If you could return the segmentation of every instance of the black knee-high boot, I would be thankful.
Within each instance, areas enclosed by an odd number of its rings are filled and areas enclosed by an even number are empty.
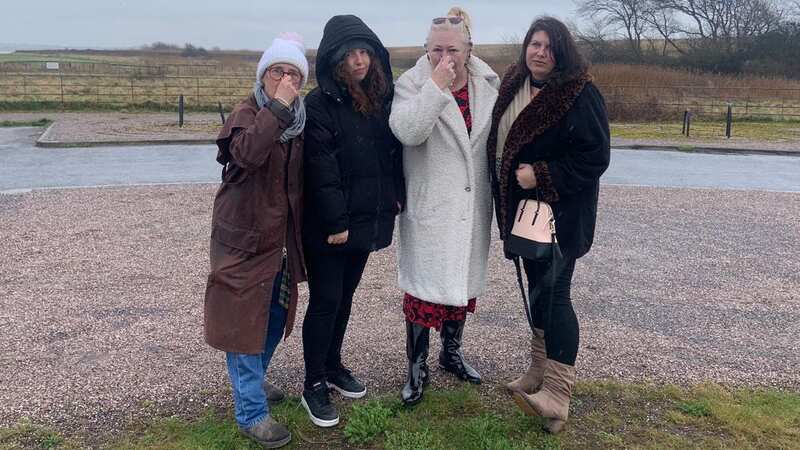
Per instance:
[[[463,356],[460,350],[461,346],[465,320],[460,321],[444,321],[441,328],[442,350],[439,356],[439,366],[444,370],[454,374],[463,380],[476,384],[481,384],[481,377],[478,372],[464,361]]]
[[[427,383],[429,378],[429,372],[426,361],[428,356],[430,329],[426,327],[413,323],[407,320],[406,325],[407,338],[406,347],[408,362],[408,374],[407,381],[401,392],[401,397],[404,404],[409,406],[417,403],[422,400],[423,388]]]

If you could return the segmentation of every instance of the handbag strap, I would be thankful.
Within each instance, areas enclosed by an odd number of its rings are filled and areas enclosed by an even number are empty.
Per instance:
[[[516,270],[518,284],[522,296],[525,313],[532,333],[536,334],[534,323],[533,310],[533,306],[529,301],[529,295],[526,295],[522,274],[521,261],[519,255],[513,258]],[[547,300],[547,311],[545,327],[545,335],[550,328],[552,317],[552,311],[555,287],[557,275],[560,270],[557,266],[558,262],[555,249],[552,253],[552,258],[549,270],[551,277],[549,286],[550,290]],[[551,234],[551,242],[555,245],[555,236]]]

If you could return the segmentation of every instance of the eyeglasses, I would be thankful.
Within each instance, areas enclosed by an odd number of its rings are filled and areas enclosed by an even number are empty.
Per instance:
[[[437,25],[444,24],[448,20],[451,24],[456,25],[464,21],[463,17],[455,16],[448,16],[446,17],[440,17],[432,19],[432,23]]]
[[[294,83],[298,83],[302,80],[302,76],[299,72],[292,70],[286,71],[280,67],[270,67],[267,72],[272,80],[276,81],[280,81],[284,76],[284,75],[288,75]]]

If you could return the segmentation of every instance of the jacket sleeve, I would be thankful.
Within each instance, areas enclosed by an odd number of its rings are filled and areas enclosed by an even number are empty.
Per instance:
[[[389,122],[392,131],[402,144],[406,146],[417,146],[423,144],[430,136],[441,114],[450,101],[452,97],[443,91],[429,78],[421,88],[417,88],[409,76],[403,75],[397,81]]]
[[[306,191],[310,197],[310,203],[316,208],[316,212],[322,221],[323,231],[329,235],[343,232],[349,229],[349,216],[345,197],[342,187],[342,182],[339,164],[337,158],[336,133],[332,119],[318,97],[307,97],[306,105],[307,117],[305,132],[304,163]]]
[[[272,150],[275,149],[281,135],[294,119],[292,112],[287,108],[272,100],[265,108],[261,108],[256,115],[253,123],[246,128],[234,130],[229,145],[230,157],[235,164],[245,169],[254,169],[262,166],[268,159]]]
[[[555,202],[560,196],[570,196],[586,188],[598,180],[608,167],[610,160],[610,138],[609,127],[605,104],[598,90],[591,84],[587,84],[573,106],[567,117],[567,140],[564,155],[551,161],[539,161],[532,163],[537,180],[538,187],[545,198]]]

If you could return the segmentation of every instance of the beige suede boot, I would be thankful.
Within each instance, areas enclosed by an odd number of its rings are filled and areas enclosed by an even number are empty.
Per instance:
[[[519,392],[527,394],[532,394],[540,389],[543,379],[544,369],[546,358],[546,346],[544,338],[544,331],[539,329],[535,329],[531,341],[531,362],[528,371],[520,377],[512,381],[505,384],[506,388],[512,392]]]
[[[514,392],[514,400],[526,414],[539,416],[548,419],[544,428],[551,433],[557,433],[562,430],[568,418],[571,392],[575,382],[576,374],[574,367],[548,359],[545,363],[544,379],[540,390],[532,395]]]

